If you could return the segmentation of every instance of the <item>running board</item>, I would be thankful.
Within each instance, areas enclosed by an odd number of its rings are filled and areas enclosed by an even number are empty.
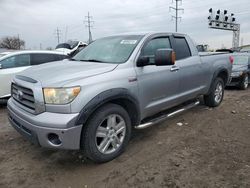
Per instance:
[[[152,119],[148,122],[141,124],[137,126],[135,126],[135,129],[144,129],[149,127],[153,125],[161,122],[180,113],[192,108],[200,104],[200,101],[197,100],[197,101],[187,105],[182,108],[170,113],[162,115],[162,116]]]

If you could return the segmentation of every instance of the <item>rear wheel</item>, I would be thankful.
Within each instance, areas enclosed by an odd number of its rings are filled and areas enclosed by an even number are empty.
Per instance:
[[[215,107],[219,106],[223,99],[224,95],[224,82],[221,77],[220,79],[219,77],[217,78],[216,78],[214,82],[212,84],[211,90],[209,94],[204,96],[204,100],[206,105],[210,107]]]
[[[129,141],[131,134],[131,121],[129,116],[126,110],[120,106],[115,104],[107,104],[96,111],[86,125],[82,133],[83,137],[81,141],[81,146],[84,150],[87,157],[95,162],[101,163],[102,162],[106,162],[112,160],[121,154],[124,150]]]
[[[239,88],[243,90],[246,90],[248,88],[249,82],[249,77],[247,73],[246,76],[245,74],[241,82],[240,83]]]

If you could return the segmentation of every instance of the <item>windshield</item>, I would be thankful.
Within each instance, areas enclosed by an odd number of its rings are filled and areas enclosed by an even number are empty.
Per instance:
[[[72,58],[73,60],[82,61],[91,61],[95,62],[112,63],[116,64],[125,63],[129,58],[135,48],[141,39],[143,37],[140,35],[130,35],[126,36],[122,36],[108,37],[97,40],[92,43]]]
[[[77,46],[79,42],[77,41],[71,41],[67,43],[69,44],[71,49],[75,48]]]
[[[71,49],[71,48],[70,44],[66,43],[60,43],[62,44],[58,44],[56,47],[56,49],[62,48]]]
[[[234,63],[232,64],[237,65],[248,65],[248,63],[249,57],[247,56],[240,55],[238,56],[234,56]]]

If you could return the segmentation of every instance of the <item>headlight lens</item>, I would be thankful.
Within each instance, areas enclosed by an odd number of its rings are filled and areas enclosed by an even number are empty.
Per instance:
[[[67,104],[73,101],[77,96],[80,92],[81,88],[79,87],[73,87],[71,88],[44,88],[43,90],[45,102],[47,104]]]
[[[231,75],[233,77],[237,77],[242,75],[244,73],[240,71],[241,72],[232,72]]]

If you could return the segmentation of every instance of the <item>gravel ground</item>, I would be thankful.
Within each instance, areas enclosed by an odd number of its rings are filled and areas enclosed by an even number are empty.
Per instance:
[[[233,88],[226,91],[225,95],[225,99],[220,107],[214,109],[210,109],[202,105],[196,107],[167,121],[144,130],[136,132],[127,149],[120,157],[108,163],[102,164],[96,164],[84,159],[81,152],[69,151],[58,151],[50,150],[38,147],[31,144],[18,134],[10,125],[7,120],[7,112],[6,107],[0,107],[0,187],[6,188],[11,187],[43,187],[79,188],[94,187],[158,187],[246,187],[250,187],[250,89],[242,91]]]

